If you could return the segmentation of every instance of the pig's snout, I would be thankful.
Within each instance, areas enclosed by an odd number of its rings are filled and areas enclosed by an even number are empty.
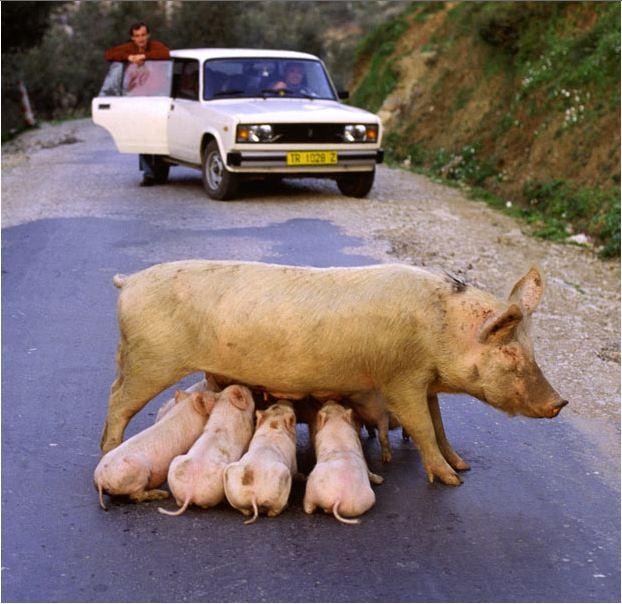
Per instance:
[[[551,406],[548,410],[548,412],[545,412],[545,417],[551,418],[555,418],[559,413],[563,407],[564,407],[568,404],[568,400],[563,400]]]

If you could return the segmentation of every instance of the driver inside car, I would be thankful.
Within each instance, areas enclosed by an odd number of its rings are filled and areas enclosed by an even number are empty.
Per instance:
[[[298,62],[290,62],[285,65],[284,72],[284,80],[280,80],[271,85],[271,89],[277,91],[281,90],[296,94],[316,96],[316,94],[305,86],[305,70],[303,64]]]

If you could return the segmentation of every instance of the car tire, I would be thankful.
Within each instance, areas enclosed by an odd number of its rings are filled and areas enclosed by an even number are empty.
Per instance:
[[[240,179],[238,175],[227,170],[216,140],[211,140],[207,146],[203,155],[202,168],[203,185],[207,193],[212,199],[221,200],[227,200],[232,199],[238,188]]]
[[[170,164],[166,162],[161,158],[156,156],[154,159],[153,166],[154,180],[156,184],[166,184],[169,176]]]
[[[375,175],[375,169],[368,172],[361,172],[349,173],[338,176],[336,180],[338,188],[342,194],[351,197],[361,198],[366,196],[373,186]]]

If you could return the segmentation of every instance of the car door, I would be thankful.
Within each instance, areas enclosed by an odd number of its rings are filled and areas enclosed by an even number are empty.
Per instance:
[[[142,65],[116,63],[112,65],[100,93],[92,102],[92,115],[94,123],[103,127],[110,133],[119,151],[126,153],[159,154],[168,156],[167,121],[171,103],[172,61],[147,61]]]
[[[194,59],[175,58],[173,68],[173,79],[171,109],[168,118],[167,130],[170,156],[177,159],[196,164],[200,164],[200,142],[202,131],[199,126],[201,122],[201,108],[199,87],[199,61]]]

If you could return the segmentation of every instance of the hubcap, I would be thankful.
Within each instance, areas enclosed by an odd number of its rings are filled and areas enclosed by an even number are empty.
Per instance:
[[[207,165],[207,178],[210,188],[215,189],[219,188],[223,178],[224,166],[220,155],[216,150],[208,156]]]

